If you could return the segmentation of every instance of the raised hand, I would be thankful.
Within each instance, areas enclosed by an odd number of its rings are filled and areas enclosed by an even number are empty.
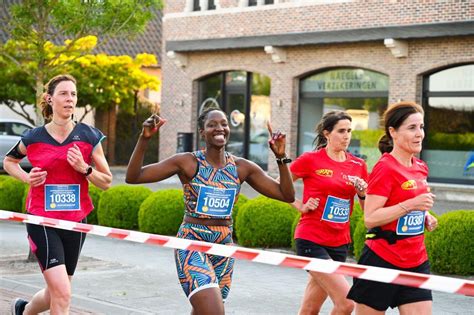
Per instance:
[[[159,128],[167,121],[156,114],[154,114],[145,120],[143,124],[142,137],[147,138],[151,138],[154,134],[158,132]]]
[[[268,141],[270,148],[277,158],[282,158],[286,156],[286,134],[285,134],[278,130],[274,133],[270,122],[268,120],[267,124],[267,128],[269,132],[269,137],[270,137]]]

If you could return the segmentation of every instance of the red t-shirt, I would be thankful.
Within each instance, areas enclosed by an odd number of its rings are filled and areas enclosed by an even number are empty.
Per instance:
[[[67,150],[76,143],[82,153],[84,161],[89,165],[92,161],[92,151],[105,137],[100,130],[82,123],[78,123],[67,138],[62,143],[58,143],[46,130],[44,126],[35,128],[26,132],[21,139],[27,150],[27,156],[33,167],[38,167],[48,172],[45,183],[39,186],[30,188],[26,202],[27,213],[51,218],[74,221],[78,222],[85,218],[94,208],[92,201],[88,193],[88,181],[84,174],[78,172],[67,162]]]
[[[367,181],[367,168],[365,162],[349,153],[346,153],[346,160],[342,162],[333,161],[327,154],[325,148],[317,151],[304,153],[293,162],[290,167],[291,172],[302,179],[304,184],[303,195],[303,204],[310,198],[319,198],[319,204],[317,208],[302,215],[295,232],[295,238],[308,240],[323,246],[335,247],[351,243],[349,217],[352,212],[354,199],[356,191],[351,179],[354,175]]]
[[[384,153],[373,169],[369,179],[367,194],[388,197],[384,207],[389,207],[429,191],[427,183],[428,169],[427,165],[422,161],[413,157],[411,167],[407,167],[399,163],[391,154]],[[385,239],[367,240],[366,245],[382,258],[392,264],[401,268],[410,268],[418,266],[423,263],[428,259],[426,249],[424,243],[424,233],[418,235],[401,240],[397,240],[396,244],[390,245]],[[398,221],[402,222],[405,216],[401,218],[382,226],[382,230],[390,230],[396,232]],[[422,223],[424,227],[424,219]]]

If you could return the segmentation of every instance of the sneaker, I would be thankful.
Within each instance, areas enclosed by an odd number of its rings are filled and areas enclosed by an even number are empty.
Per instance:
[[[11,306],[11,314],[14,315],[22,315],[24,311],[25,307],[28,303],[29,302],[20,298],[16,298],[16,299],[12,301]]]

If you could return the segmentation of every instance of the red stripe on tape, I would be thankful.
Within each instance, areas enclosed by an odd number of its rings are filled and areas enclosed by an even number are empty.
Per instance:
[[[112,229],[112,231],[111,232],[107,234],[107,236],[112,238],[123,239],[127,237],[130,233],[129,231],[120,229]]]
[[[73,227],[73,230],[79,232],[87,233],[91,231],[93,228],[92,226],[85,224],[81,223],[77,223],[75,227]]]
[[[308,259],[302,258],[286,257],[280,264],[280,265],[290,267],[305,269],[303,268],[311,261]]]
[[[212,248],[212,243],[211,245],[203,244],[193,243],[187,247],[186,250],[195,251],[204,252],[204,253],[208,251],[208,250]]]
[[[258,253],[237,249],[231,257],[238,259],[241,259],[252,260],[257,256],[260,254]]]
[[[474,298],[474,284],[470,283],[466,283],[461,286],[461,287],[456,293],[462,294],[468,296],[473,296]]]
[[[27,215],[24,214],[14,213],[11,218],[11,220],[19,222],[23,222],[26,218],[27,220]]]
[[[150,236],[145,242],[145,243],[157,245],[162,246],[168,242],[170,238],[156,235],[150,235]]]
[[[392,281],[398,284],[403,285],[414,287],[419,287],[425,282],[429,279],[429,276],[420,275],[406,274],[400,274]]]
[[[336,269],[335,273],[346,275],[358,278],[367,270],[367,268],[357,265],[352,266],[346,265],[341,265]]]
[[[43,224],[51,227],[56,227],[58,225],[59,221],[57,219],[47,218],[43,218]]]

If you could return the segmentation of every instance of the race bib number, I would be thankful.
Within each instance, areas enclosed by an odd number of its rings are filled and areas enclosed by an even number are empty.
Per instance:
[[[425,211],[413,211],[409,213],[398,219],[396,231],[397,235],[415,235],[420,234],[424,232],[425,220]]]
[[[322,216],[322,220],[328,221],[336,223],[344,223],[348,222],[349,218],[350,206],[350,199],[343,199],[331,196],[328,196]]]
[[[80,210],[80,185],[74,184],[76,185],[45,185],[45,211],[76,211]]]
[[[232,211],[236,193],[236,189],[215,188],[213,187],[201,186],[196,207],[196,213],[207,215],[211,216],[222,217],[230,216]]]

